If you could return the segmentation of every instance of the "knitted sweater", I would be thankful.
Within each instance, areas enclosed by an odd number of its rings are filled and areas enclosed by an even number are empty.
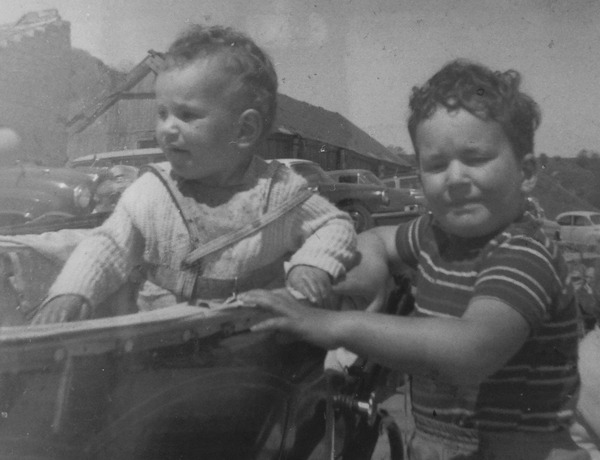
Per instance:
[[[194,248],[185,224],[167,189],[153,173],[146,173],[133,183],[123,194],[112,215],[76,248],[49,292],[48,299],[63,294],[77,294],[83,296],[93,305],[98,304],[125,283],[134,269],[148,263],[178,269],[187,254]],[[316,193],[294,209],[261,230],[238,242],[206,256],[202,260],[202,276],[220,279],[231,279],[261,267],[289,253],[294,253],[289,260],[290,266],[309,265],[323,269],[335,279],[342,276],[355,255],[356,235],[349,217]],[[255,156],[241,184],[230,188],[216,188],[193,182],[186,182],[187,194],[192,193],[205,219],[195,222],[204,237],[202,243],[241,227],[268,210],[286,201],[306,187],[306,180],[285,167],[271,168],[260,158]]]

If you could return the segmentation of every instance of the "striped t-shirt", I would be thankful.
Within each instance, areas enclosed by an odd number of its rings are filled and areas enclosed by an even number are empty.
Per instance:
[[[568,425],[572,417],[571,400],[578,385],[577,357],[578,325],[579,318],[572,288],[567,282],[567,266],[556,244],[545,236],[531,216],[526,214],[497,235],[473,239],[460,238],[446,233],[429,213],[399,227],[396,236],[397,249],[401,258],[416,270],[416,315],[424,317],[460,317],[475,296],[494,297],[511,306],[527,320],[531,328],[531,334],[523,346],[505,366],[478,386],[460,387],[414,375],[412,389],[413,410],[417,426],[435,435],[446,426],[472,433],[474,429],[504,431],[508,430],[552,432]]]

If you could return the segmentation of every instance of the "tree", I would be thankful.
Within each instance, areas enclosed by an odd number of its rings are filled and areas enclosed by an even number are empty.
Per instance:
[[[586,149],[582,149],[577,155],[576,158],[575,163],[582,168],[587,169],[589,166],[589,161],[588,152]]]

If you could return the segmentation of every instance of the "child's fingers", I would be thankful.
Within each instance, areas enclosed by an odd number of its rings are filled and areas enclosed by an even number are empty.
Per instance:
[[[261,332],[278,331],[282,331],[289,330],[289,322],[286,318],[282,317],[278,317],[274,318],[270,318],[254,325],[249,329],[253,332]]]
[[[239,295],[238,299],[245,304],[257,306],[275,314],[283,315],[289,313],[289,307],[287,303],[296,302],[293,298],[289,297],[287,298],[282,295],[281,294],[263,290],[252,290]]]

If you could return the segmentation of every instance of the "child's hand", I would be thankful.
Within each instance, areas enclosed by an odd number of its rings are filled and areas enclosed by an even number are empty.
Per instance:
[[[286,285],[298,291],[307,297],[310,302],[321,307],[328,305],[333,302],[333,293],[331,284],[330,275],[325,271],[316,267],[305,265],[299,265],[292,268],[288,274],[286,281]]]
[[[275,331],[286,332],[315,345],[327,349],[333,349],[338,347],[333,335],[336,312],[305,305],[297,301],[286,289],[274,290],[276,291],[256,290],[250,291],[240,294],[238,299],[245,304],[260,307],[278,316],[260,322],[251,328],[252,332]]]
[[[40,308],[30,324],[35,325],[57,323],[82,320],[90,318],[92,313],[90,305],[85,299],[78,295],[62,295],[51,300]]]

